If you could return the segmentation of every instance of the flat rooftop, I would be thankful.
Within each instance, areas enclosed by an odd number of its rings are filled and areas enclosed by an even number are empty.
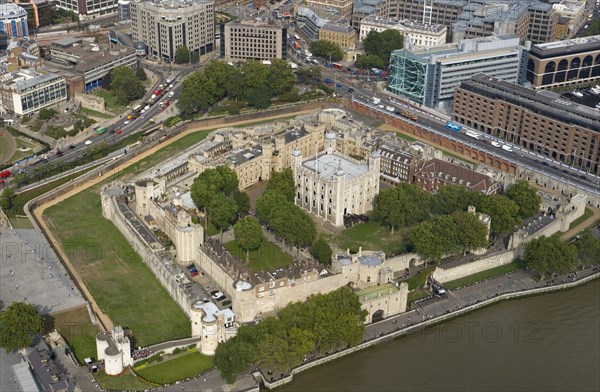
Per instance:
[[[347,179],[352,179],[367,173],[369,168],[367,163],[356,163],[338,154],[324,154],[303,162],[303,166],[313,171],[317,172],[320,176],[329,180],[333,179],[335,175],[341,175],[346,176]]]
[[[378,297],[381,294],[385,295],[391,291],[398,291],[398,288],[392,283],[388,283],[381,285],[372,287],[361,290],[356,292],[356,295],[361,299],[367,300]]]
[[[584,52],[600,50],[600,35],[595,36],[581,37],[560,41],[539,44],[532,46],[531,53],[536,57],[545,58],[563,55],[571,55]]]
[[[49,244],[41,233],[32,229],[17,229],[15,230],[2,230],[0,237],[0,261],[2,268],[0,268],[0,296],[5,306],[9,306],[12,302],[24,302],[34,305],[39,309],[41,314],[47,314],[87,304]]]

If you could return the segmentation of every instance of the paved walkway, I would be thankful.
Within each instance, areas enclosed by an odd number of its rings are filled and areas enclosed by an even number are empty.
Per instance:
[[[586,207],[593,211],[593,215],[573,228],[561,235],[561,240],[567,240],[573,237],[577,234],[586,229],[592,226],[596,222],[600,221],[600,209],[589,206]]]

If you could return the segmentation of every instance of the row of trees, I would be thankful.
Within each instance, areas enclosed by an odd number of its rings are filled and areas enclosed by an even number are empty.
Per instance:
[[[562,275],[570,272],[580,265],[592,265],[600,262],[600,240],[596,239],[588,232],[582,235],[572,244],[566,242],[560,239],[560,233],[550,237],[542,236],[533,240],[526,244],[524,259],[530,269],[538,274],[543,279],[554,274]]]
[[[195,64],[199,62],[199,54],[195,51],[190,51],[188,47],[184,45],[177,48],[175,54],[175,64]]]
[[[213,62],[209,64],[202,70],[196,71],[184,80],[182,90],[177,105],[183,115],[188,116],[205,111],[213,105],[225,98],[235,101],[241,100],[256,108],[265,108],[270,106],[271,99],[275,97],[285,99],[286,94],[294,94],[295,77],[289,63],[280,59],[272,59],[270,65],[265,65],[258,61],[247,61],[239,68],[230,65],[222,61]]]
[[[337,61],[342,60],[343,56],[343,52],[341,48],[337,43],[327,40],[319,40],[313,41],[310,45],[310,50],[314,56],[321,57],[321,58],[332,61]]]
[[[404,40],[404,36],[398,31],[393,29],[389,29],[382,32],[378,32],[374,30],[370,31],[363,42],[365,53],[365,55],[358,56],[355,66],[358,68],[366,69],[375,68],[389,68],[391,52],[395,50],[403,48]]]
[[[431,219],[414,226],[410,231],[409,236],[411,242],[416,252],[422,257],[427,260],[438,261],[445,255],[462,253],[468,250],[481,248],[487,246],[487,226],[479,220],[476,215],[463,211],[459,211],[449,215],[436,216]]]
[[[281,172],[273,172],[266,189],[262,196],[257,200],[256,209],[261,220],[265,222],[283,241],[294,245],[298,248],[312,244],[315,240],[317,235],[315,222],[301,208],[294,204],[295,191],[295,187],[291,169],[289,168]]]
[[[459,211],[465,211],[469,205],[475,206],[477,210],[491,216],[491,229],[493,233],[498,234],[510,232],[524,219],[531,217],[539,210],[541,203],[541,198],[535,189],[531,187],[524,181],[519,181],[510,187],[504,195],[493,195],[489,196],[479,192],[470,192],[466,188],[456,185],[447,185],[442,187],[433,195],[414,184],[401,183],[397,187],[380,192],[376,197],[373,215],[374,219],[390,227],[391,232],[400,227],[409,227],[429,219],[432,215],[449,215]]]
[[[327,354],[361,343],[364,332],[364,322],[367,312],[361,309],[360,301],[351,289],[343,287],[328,294],[319,294],[309,297],[305,303],[292,303],[279,312],[278,318],[268,317],[257,325],[248,325],[240,327],[236,336],[218,345],[215,356],[215,364],[227,382],[233,383],[236,375],[243,373],[252,365],[274,372],[287,373],[294,367],[302,363],[305,358],[312,354]]]
[[[193,201],[197,208],[204,211],[206,224],[209,218],[214,226],[219,229],[222,235],[223,230],[235,222],[240,214],[246,212],[249,208],[248,196],[237,189],[239,185],[237,175],[235,172],[226,166],[220,166],[214,169],[210,168],[203,171],[200,175],[195,178],[191,188],[191,196]]]

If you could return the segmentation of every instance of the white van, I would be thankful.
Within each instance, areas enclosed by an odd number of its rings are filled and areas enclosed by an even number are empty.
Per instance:
[[[468,129],[465,133],[466,136],[476,139],[479,139],[481,135],[479,133],[469,130]]]
[[[512,152],[513,150],[512,146],[505,144],[503,146],[502,144],[502,149],[509,152]]]

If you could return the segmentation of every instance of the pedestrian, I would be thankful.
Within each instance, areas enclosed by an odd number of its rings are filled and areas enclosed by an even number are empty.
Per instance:
[[[204,378],[204,382],[205,384],[207,380],[205,379],[207,378]]]

